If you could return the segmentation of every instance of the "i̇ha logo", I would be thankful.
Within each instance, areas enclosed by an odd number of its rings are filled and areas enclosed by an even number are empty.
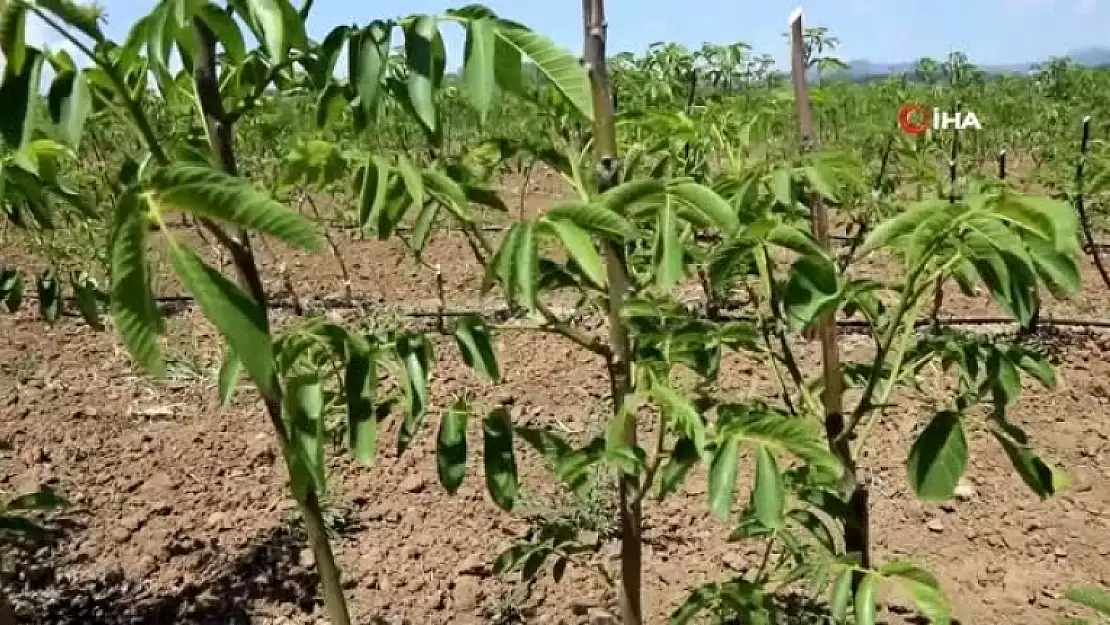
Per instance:
[[[951,113],[941,110],[935,106],[931,111],[921,104],[904,104],[899,108],[897,117],[899,128],[904,132],[914,135],[922,134],[929,129],[936,131],[950,129],[961,130],[970,129],[981,130],[982,126],[975,112],[959,112]]]

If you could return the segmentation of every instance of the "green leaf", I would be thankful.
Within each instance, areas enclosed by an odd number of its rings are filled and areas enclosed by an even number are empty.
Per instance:
[[[20,308],[23,299],[24,279],[24,274],[22,270],[17,268],[6,268],[0,274],[0,296],[5,301],[5,306],[10,313],[14,313]]]
[[[967,443],[959,413],[951,411],[941,411],[936,414],[912,446],[907,462],[907,471],[910,482],[917,496],[923,500],[945,500],[950,499],[959,480],[966,468],[968,457]]]
[[[660,469],[660,481],[656,494],[656,498],[661,501],[669,494],[676,492],[690,470],[700,458],[697,447],[692,439],[683,436],[678,439],[673,449]]]
[[[481,318],[475,315],[468,315],[460,319],[455,329],[455,337],[465,363],[495,382],[500,381],[500,375],[497,358],[491,338],[489,328]]]
[[[242,368],[242,364],[238,357],[232,349],[226,349],[225,355],[218,373],[218,387],[220,402],[220,406],[227,406],[236,393],[238,382]]]
[[[734,208],[723,198],[711,189],[703,185],[693,182],[671,183],[666,190],[669,194],[694,208],[717,226],[723,235],[727,237],[732,235],[738,231],[740,227],[739,219]]]
[[[1042,499],[1046,498],[1056,493],[1060,486],[1058,477],[1055,471],[1026,446],[1018,443],[1002,432],[992,429],[992,433],[1003,448],[1018,474],[1031,490]]]
[[[767,528],[777,529],[783,526],[786,499],[786,489],[774,456],[766,445],[758,445],[756,449],[757,459],[753,496],[756,518]]]
[[[273,390],[275,372],[272,345],[267,319],[258,303],[231,281],[205,263],[193,250],[171,240],[169,255],[176,274],[200,306],[207,319],[217,328],[230,347],[241,359],[246,370],[256,385],[263,393]]]
[[[199,8],[197,15],[212,31],[223,46],[227,61],[234,65],[242,63],[246,55],[245,42],[238,26],[229,13],[217,5],[207,3]]]
[[[99,331],[104,329],[101,319],[100,308],[100,300],[103,295],[96,282],[84,270],[76,273],[71,279],[77,305],[84,320],[92,328]]]
[[[324,456],[323,388],[318,378],[310,375],[295,377],[285,382],[286,389],[283,398],[283,413],[289,428],[288,453],[291,486],[298,501],[304,501],[310,489],[321,495],[326,492],[326,480]]]
[[[378,436],[378,423],[374,405],[378,380],[376,354],[367,346],[352,344],[344,376],[344,384],[347,401],[348,448],[358,461],[365,466],[373,466],[376,453]]]
[[[855,625],[875,625],[876,613],[876,599],[875,592],[880,578],[876,575],[870,573],[865,575],[856,592],[854,605],[855,621]]]
[[[587,231],[617,242],[621,242],[636,236],[636,227],[629,221],[616,212],[601,204],[566,203],[555,206],[544,213],[543,219],[547,221],[564,221],[572,223]]]
[[[515,243],[515,253],[513,259],[513,274],[515,278],[515,290],[519,303],[530,311],[536,308],[537,302],[538,253],[535,232],[535,222],[521,222],[518,237]]]
[[[772,175],[770,184],[772,194],[777,202],[784,207],[790,208],[794,206],[793,189],[793,182],[790,169],[786,168],[778,168]]]
[[[125,191],[118,201],[111,239],[110,263],[111,269],[111,309],[115,327],[128,351],[140,366],[155,377],[163,377],[166,371],[158,340],[163,328],[163,322],[152,292],[149,271],[146,259],[146,246],[147,226],[138,196],[132,191]]]
[[[58,74],[53,81],[48,94],[48,109],[53,122],[58,128],[61,141],[76,150],[79,146],[84,125],[92,107],[91,95],[84,72],[69,71]]]
[[[0,50],[3,54],[5,62],[5,72],[21,73],[26,57],[27,50],[26,41],[26,6],[21,2],[10,0],[0,3]]]
[[[834,621],[839,624],[845,624],[852,595],[852,581],[853,573],[852,569],[845,569],[839,574],[830,591],[830,610]]]
[[[287,56],[290,42],[286,39],[287,25],[285,21],[286,13],[283,9],[282,4],[287,4],[288,0],[245,0],[248,10],[249,19],[258,27],[262,35],[262,43],[269,57],[271,64],[276,65],[281,64]]]
[[[14,71],[14,68],[5,68],[0,86],[0,102],[5,103],[0,110],[0,135],[11,148],[19,149],[32,140],[36,122],[36,103],[39,93],[42,66],[44,58],[41,52],[33,47],[25,47],[25,59],[19,71]]]
[[[518,486],[517,470],[513,447],[513,432],[509,414],[507,409],[500,407],[490,412],[484,420],[483,426],[484,442],[483,457],[487,489],[495,503],[504,510],[511,511],[516,501]]]
[[[860,249],[862,253],[883,247],[910,234],[927,219],[936,214],[938,208],[944,207],[948,202],[940,200],[930,200],[912,205],[907,209],[883,221],[870,232]]]
[[[45,321],[51,324],[55,323],[60,316],[62,299],[61,287],[55,269],[51,267],[44,270],[38,277],[36,281],[36,289],[39,302],[40,314]]]
[[[20,495],[7,502],[2,508],[6,511],[16,511],[16,512],[49,510],[61,508],[67,506],[68,502],[49,487],[40,487],[37,491]]]
[[[738,466],[739,444],[733,440],[724,440],[719,446],[713,455],[710,467],[708,492],[709,496],[709,508],[713,514],[722,519],[727,519],[731,510]]]
[[[467,22],[467,38],[465,43],[463,77],[469,99],[478,114],[480,124],[485,124],[495,91],[495,55],[496,45],[495,22],[490,19],[477,19]]]
[[[669,199],[657,215],[657,230],[654,244],[653,257],[653,263],[655,267],[655,283],[658,288],[667,288],[682,280],[685,275],[685,252],[680,236],[677,212]]]
[[[565,51],[548,38],[521,25],[502,20],[498,22],[496,33],[499,39],[506,43],[533,62],[540,73],[544,75],[561,95],[587,120],[593,121],[593,105],[588,74],[585,68],[576,56]],[[496,54],[501,55],[501,49]]]
[[[363,173],[362,184],[360,192],[359,219],[360,226],[364,231],[377,221],[377,217],[385,205],[387,193],[389,188],[390,165],[383,157],[376,155],[371,155],[367,159]]]
[[[382,91],[383,80],[387,72],[393,23],[377,20],[351,36],[348,46],[350,82],[356,86],[360,107],[367,113],[374,112]]]
[[[1095,611],[1103,616],[1110,617],[1110,594],[1105,590],[1095,586],[1089,585],[1078,585],[1069,587],[1065,591],[1065,595],[1069,600],[1083,605]]]
[[[314,222],[295,211],[290,210],[248,181],[205,166],[185,163],[170,166],[156,172],[152,180],[157,202],[160,206],[172,207],[198,217],[220,220],[269,235],[291,245],[314,251],[319,249],[321,238]]]
[[[799,325],[804,328],[811,325],[824,315],[834,310],[840,300],[841,290],[835,264],[828,258],[817,256],[803,256],[794,263],[784,297],[786,309],[795,325]]]
[[[834,186],[830,180],[833,177],[826,167],[818,166],[805,166],[798,169],[803,177],[808,183],[810,188],[823,198],[832,203],[839,203],[839,197]]]
[[[421,15],[404,26],[404,44],[406,63],[408,68],[407,89],[409,100],[420,123],[430,132],[436,132],[438,125],[438,119],[434,96],[441,83],[445,69],[446,57],[443,42],[435,16]]]
[[[603,260],[588,233],[571,222],[562,220],[547,220],[546,222],[553,228],[567,250],[570,256],[595,286],[604,288],[607,283],[606,272]]]
[[[932,623],[939,625],[946,625],[952,621],[951,610],[941,592],[938,580],[932,573],[910,562],[902,561],[893,561],[884,565],[878,572],[883,576],[894,580],[903,588],[914,602],[920,612]]]
[[[407,157],[403,154],[397,155],[397,170],[413,205],[418,206],[422,206],[425,201],[425,191],[423,178],[417,166]]]
[[[102,8],[96,3],[78,3],[71,0],[34,0],[34,4],[50,12],[70,26],[80,31],[98,43],[105,43],[105,38],[99,26],[104,17]]]
[[[443,414],[437,439],[437,468],[440,482],[450,494],[454,495],[464,479],[466,468],[467,445],[466,436],[467,423],[470,413],[470,407],[465,400],[459,399],[454,405]]]

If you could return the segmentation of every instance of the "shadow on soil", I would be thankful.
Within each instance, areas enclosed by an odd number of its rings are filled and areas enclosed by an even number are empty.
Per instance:
[[[265,602],[287,616],[314,610],[317,579],[315,573],[299,564],[299,555],[306,545],[302,533],[283,524],[256,538],[246,550],[233,555],[209,546],[204,548],[213,561],[212,573],[198,575],[197,581],[184,584],[172,593],[156,594],[140,581],[128,579],[122,570],[98,579],[73,580],[54,570],[55,563],[42,564],[41,556],[15,566],[22,579],[5,585],[22,623],[44,625],[249,625],[252,615],[257,616],[256,603]]]

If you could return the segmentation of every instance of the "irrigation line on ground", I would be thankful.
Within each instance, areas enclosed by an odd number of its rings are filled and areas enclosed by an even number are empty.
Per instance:
[[[349,311],[374,309],[378,312],[416,319],[462,317],[471,315],[505,321],[514,319],[514,311],[504,306],[493,306],[469,308],[440,308],[436,305],[407,307],[385,306],[375,297],[356,297],[349,301],[346,296],[325,296],[301,297],[298,302],[308,311]],[[1014,319],[1001,316],[943,317],[937,320],[941,326],[989,326],[1018,324]],[[1054,318],[1042,318],[1038,324],[1049,327],[1067,328],[1110,329],[1110,319]],[[172,308],[176,306],[192,308],[196,305],[194,298],[187,295],[174,295],[155,298],[158,304]],[[865,320],[853,319],[841,319],[836,321],[838,327],[845,330],[863,330],[871,325]],[[734,311],[722,310],[718,320],[727,321],[756,321],[756,317]],[[281,309],[293,309],[297,303],[286,295],[269,299],[270,308]],[[568,308],[552,307],[553,312],[562,316],[576,312]],[[919,328],[933,323],[932,318],[920,318],[914,322]],[[38,300],[37,294],[27,293],[23,300],[29,302]],[[78,313],[66,309],[65,316],[80,317]],[[67,297],[63,300],[68,304],[75,304],[75,298]],[[703,320],[710,320],[709,316],[702,316]]]

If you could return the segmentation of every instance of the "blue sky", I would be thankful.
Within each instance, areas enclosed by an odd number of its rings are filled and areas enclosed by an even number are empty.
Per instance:
[[[875,62],[908,61],[922,56],[943,57],[951,50],[963,50],[975,63],[988,64],[1036,61],[1084,47],[1110,44],[1110,0],[811,0],[802,2],[807,26],[825,26],[842,41],[838,56],[846,60],[864,58]],[[781,63],[785,61],[785,45],[782,37],[790,11],[799,5],[794,0],[607,0],[611,51],[642,50],[656,40],[678,41],[694,48],[706,41],[721,43],[743,41],[752,45],[757,53],[770,53]],[[342,23],[364,24],[374,18],[444,10],[466,4],[472,0],[376,0],[317,0],[309,25],[310,33],[318,39],[333,26]],[[486,0],[485,4],[503,16],[515,19],[554,38],[561,46],[577,51],[581,48],[581,3],[576,0]],[[148,0],[99,0],[108,13],[107,32],[112,38],[122,38],[130,24],[154,5]],[[29,28],[29,39],[58,46],[58,39],[38,23]],[[461,35],[456,34],[447,38],[453,66],[461,53]]]

